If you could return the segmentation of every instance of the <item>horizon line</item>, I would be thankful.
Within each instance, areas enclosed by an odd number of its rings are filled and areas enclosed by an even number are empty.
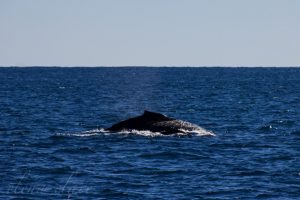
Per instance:
[[[67,68],[74,68],[79,67],[84,68],[102,68],[100,67],[107,68],[123,68],[127,67],[127,68],[131,67],[135,68],[139,67],[150,68],[160,67],[171,68],[185,68],[183,67],[190,68],[299,68],[300,66],[300,65],[282,66],[271,66],[273,65],[267,66],[263,66],[255,65],[257,66],[238,65],[234,66],[226,65],[212,65],[208,66],[202,65],[197,66],[189,65],[183,66],[185,65],[98,65],[92,66],[94,65],[8,65],[4,66],[0,65],[0,68],[7,68],[11,67],[18,68],[31,68],[38,67]]]

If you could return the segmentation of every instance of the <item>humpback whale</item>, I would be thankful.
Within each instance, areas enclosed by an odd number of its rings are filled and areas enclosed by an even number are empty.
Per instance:
[[[145,110],[143,114],[143,115],[128,119],[120,122],[113,125],[109,128],[105,129],[108,131],[117,131],[132,130],[145,131],[158,132],[165,135],[178,134],[191,135],[189,134],[195,133],[199,133],[205,135],[212,135],[214,134],[202,128],[197,125],[184,121],[165,116],[165,115],[158,113]]]

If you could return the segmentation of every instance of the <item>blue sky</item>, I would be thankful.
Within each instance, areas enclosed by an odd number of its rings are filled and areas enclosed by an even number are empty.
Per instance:
[[[40,65],[51,66],[206,66],[300,66],[300,0],[253,0],[249,1],[235,0],[85,0],[0,0],[0,66],[7,66],[15,65],[22,66]]]

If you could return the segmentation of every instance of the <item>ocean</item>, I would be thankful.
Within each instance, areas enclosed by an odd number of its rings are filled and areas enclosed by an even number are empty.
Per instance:
[[[27,68],[1,67],[0,75],[0,199],[154,199],[300,199],[300,68],[214,68],[130,67],[98,67],[94,68],[82,67],[67,68],[59,67],[33,67]],[[197,135],[187,136],[165,135],[143,131],[128,131],[111,133],[103,130],[117,122],[142,114],[146,109],[196,124],[215,134],[215,136]]]

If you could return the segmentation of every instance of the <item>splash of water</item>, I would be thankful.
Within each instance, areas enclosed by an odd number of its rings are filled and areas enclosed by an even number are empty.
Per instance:
[[[59,133],[55,134],[58,136],[81,137],[88,137],[100,135],[112,135],[116,134],[127,135],[136,135],[148,137],[156,137],[161,136],[159,137],[178,136],[215,136],[215,134],[211,131],[206,130],[201,128],[196,130],[191,131],[187,130],[179,130],[183,132],[167,135],[163,134],[159,132],[154,132],[146,130],[124,130],[116,132],[112,132],[108,131],[103,128],[98,128],[100,129],[94,129],[81,132],[67,133]]]

